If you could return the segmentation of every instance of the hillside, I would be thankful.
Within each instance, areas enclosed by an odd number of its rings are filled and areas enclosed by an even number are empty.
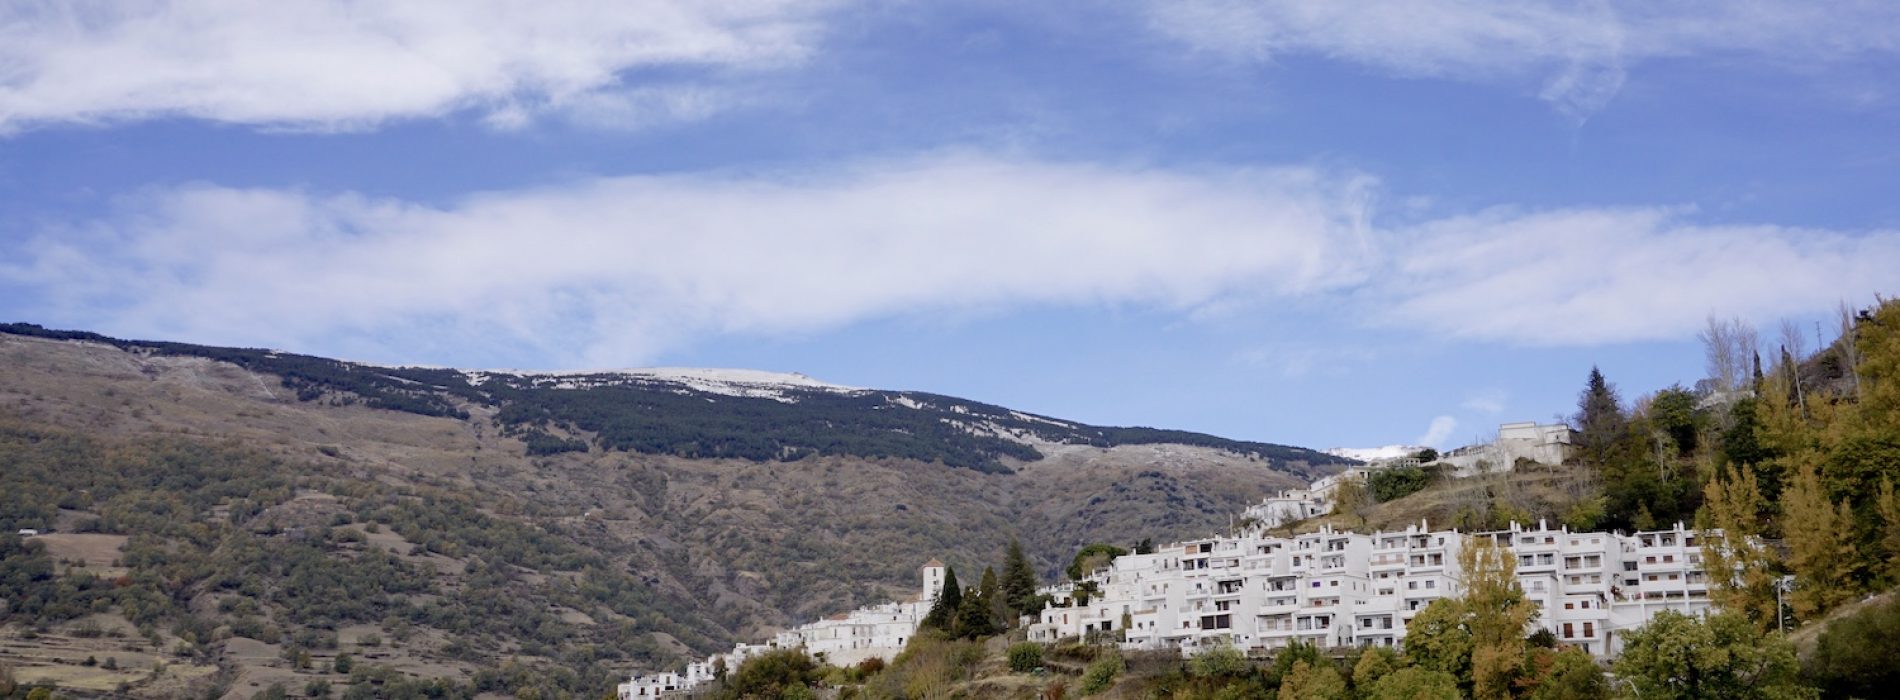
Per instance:
[[[773,378],[683,376],[677,373],[560,375],[379,368],[280,353],[120,341],[11,325],[0,347],[0,527],[59,530],[59,534],[0,542],[0,574],[23,592],[6,606],[0,656],[22,679],[57,678],[72,686],[156,696],[214,685],[242,698],[273,681],[296,687],[319,680],[392,694],[402,673],[496,692],[537,686],[552,695],[595,696],[617,678],[853,606],[913,592],[915,566],[931,556],[978,569],[1017,535],[1047,576],[1084,543],[1205,535],[1264,492],[1294,485],[1338,460],[1311,451],[1168,431],[1093,427],[932,394],[849,389]],[[356,660],[354,673],[322,673],[338,653]],[[112,671],[82,663],[87,656],[118,659]]]

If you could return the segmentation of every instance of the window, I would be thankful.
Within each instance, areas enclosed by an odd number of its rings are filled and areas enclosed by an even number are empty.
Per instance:
[[[1563,623],[1562,630],[1562,637],[1567,639],[1574,638],[1572,623]]]
[[[1594,633],[1593,622],[1582,622],[1583,634],[1586,637],[1594,637]]]

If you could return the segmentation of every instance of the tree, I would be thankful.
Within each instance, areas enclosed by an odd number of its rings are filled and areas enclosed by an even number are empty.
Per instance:
[[[1115,559],[1128,553],[1126,549],[1107,544],[1097,543],[1084,546],[1076,555],[1066,572],[1071,580],[1079,581],[1095,570],[1108,565]]]
[[[1693,454],[1698,446],[1702,420],[1700,414],[1696,411],[1697,397],[1689,391],[1679,386],[1672,386],[1660,391],[1650,400],[1648,412],[1653,426],[1674,444],[1676,456]]]
[[[1756,332],[1752,326],[1740,318],[1719,319],[1712,314],[1707,319],[1706,328],[1697,335],[1704,345],[1708,378],[1718,391],[1729,392],[1742,388],[1746,380],[1749,360],[1756,355],[1759,342]]]
[[[1603,672],[1591,655],[1576,647],[1570,647],[1555,653],[1549,668],[1541,674],[1535,686],[1528,695],[1529,700],[1601,700],[1610,696],[1610,689]]]
[[[731,673],[715,697],[721,700],[736,700],[742,698],[759,698],[810,697],[809,686],[822,681],[824,669],[802,650],[794,648],[773,650],[747,660]]]
[[[1327,661],[1312,663],[1298,660],[1281,683],[1278,693],[1279,700],[1348,700],[1347,687],[1344,679],[1331,662]]]
[[[996,634],[993,612],[990,606],[991,595],[996,589],[997,583],[993,570],[986,568],[985,576],[981,579],[982,584],[965,590],[959,602],[959,607],[956,614],[953,635],[972,639]]]
[[[1889,596],[1886,600],[1873,604],[1830,622],[1817,639],[1814,650],[1804,658],[1804,674],[1823,688],[1828,697],[1850,697],[1867,698],[1880,697],[1900,686],[1900,665],[1893,662],[1894,650],[1900,647],[1900,596]]]
[[[947,632],[953,632],[962,600],[962,593],[953,567],[946,567],[945,578],[941,589],[930,610],[919,625]]]
[[[1900,494],[1896,493],[1895,482],[1891,478],[1881,482],[1876,499],[1876,511],[1881,521],[1880,552],[1883,557],[1884,583],[1886,587],[1900,586]]]
[[[1472,645],[1471,669],[1473,697],[1479,699],[1509,700],[1512,685],[1523,673],[1526,653],[1525,628],[1536,615],[1536,608],[1525,596],[1515,577],[1516,557],[1509,551],[1483,538],[1465,543],[1459,554],[1464,580],[1464,609]]]
[[[1348,515],[1363,520],[1362,514],[1365,508],[1371,505],[1371,497],[1363,477],[1348,477],[1340,480],[1333,490],[1332,499],[1334,503],[1333,515]]]
[[[1800,684],[1794,646],[1779,634],[1765,633],[1739,615],[1724,613],[1701,619],[1667,609],[1656,614],[1644,627],[1626,633],[1624,650],[1612,666],[1616,675],[1632,684],[1638,696],[1647,700],[1755,699],[1815,697],[1814,690]]]
[[[1853,600],[1861,588],[1855,574],[1860,559],[1855,546],[1853,513],[1845,498],[1838,506],[1830,502],[1815,466],[1805,465],[1799,469],[1782,498],[1783,519],[1782,526],[1789,551],[1788,563],[1798,582],[1792,593],[1790,603],[1797,618],[1804,620],[1817,619],[1841,604]]]
[[[1593,366],[1588,377],[1586,387],[1579,397],[1579,411],[1574,419],[1579,435],[1578,440],[1584,454],[1595,463],[1600,464],[1607,460],[1614,446],[1622,440],[1626,426],[1627,420],[1614,387],[1607,382],[1598,368]]]
[[[1383,677],[1375,683],[1366,697],[1370,700],[1457,700],[1461,698],[1457,678],[1450,674],[1422,667],[1412,667],[1401,669]]]
[[[1759,513],[1766,507],[1752,470],[1737,467],[1722,471],[1706,485],[1704,509],[1698,516],[1698,536],[1714,602],[1725,611],[1738,614],[1763,629],[1775,626],[1781,616],[1776,594],[1777,581],[1775,556],[1762,540]]]
[[[1466,624],[1463,601],[1453,598],[1442,598],[1429,603],[1408,625],[1403,652],[1413,665],[1423,669],[1445,673],[1459,685],[1469,685],[1473,647],[1472,635]]]
[[[982,603],[988,616],[989,626],[988,634],[994,634],[1009,628],[1011,616],[1006,597],[999,578],[991,567],[986,568],[978,588]]]
[[[1006,552],[1002,584],[1005,593],[1007,604],[1013,616],[1035,614],[1040,611],[1032,608],[1037,602],[1036,590],[1039,583],[1034,569],[1026,557],[1018,540],[1012,538]]]
[[[1403,666],[1403,660],[1398,653],[1389,647],[1381,646],[1370,646],[1363,650],[1352,671],[1352,686],[1364,696],[1382,678]]]

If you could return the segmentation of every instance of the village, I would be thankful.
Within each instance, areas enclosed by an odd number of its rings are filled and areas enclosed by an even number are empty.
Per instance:
[[[1664,609],[1697,616],[1712,607],[1696,531],[1678,523],[1667,529],[1631,533],[1583,532],[1514,523],[1506,530],[1467,533],[1419,522],[1400,531],[1359,533],[1326,528],[1285,537],[1269,531],[1295,521],[1327,514],[1340,484],[1380,469],[1418,465],[1415,457],[1375,461],[1314,482],[1309,488],[1272,494],[1250,508],[1236,533],[1157,546],[1152,552],[1121,555],[1079,580],[1041,588],[1051,605],[1021,621],[1031,642],[1052,643],[1074,639],[1116,645],[1126,650],[1176,650],[1185,656],[1224,647],[1263,657],[1297,642],[1324,648],[1403,645],[1408,623],[1433,600],[1461,595],[1460,551],[1474,541],[1487,541],[1515,555],[1517,581],[1538,612],[1533,625],[1601,660],[1615,657],[1621,649],[1621,633],[1639,628]],[[617,689],[622,700],[679,694],[711,682],[752,656],[778,648],[800,648],[830,664],[847,665],[871,658],[889,660],[902,650],[941,592],[946,567],[934,559],[920,567],[920,592],[904,601],[874,605],[787,630],[763,644],[746,644],[689,665],[684,671],[635,676]],[[1455,451],[1444,458],[1454,478],[1513,468],[1520,460],[1554,465],[1568,457],[1574,435],[1565,425],[1504,424],[1493,443]]]

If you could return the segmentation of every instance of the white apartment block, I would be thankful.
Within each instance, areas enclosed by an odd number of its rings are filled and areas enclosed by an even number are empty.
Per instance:
[[[1710,607],[1695,532],[1677,524],[1673,529],[1632,534],[1575,533],[1543,526],[1470,534],[1449,530],[1433,531],[1423,523],[1399,532],[1352,533],[1327,530],[1286,538],[1265,535],[1262,527],[1243,535],[1175,543],[1150,554],[1123,556],[1085,581],[1098,590],[1090,596],[1073,584],[1045,589],[1057,599],[1029,628],[1030,639],[1049,643],[1067,637],[1115,636],[1126,649],[1178,649],[1187,654],[1222,645],[1264,653],[1297,641],[1327,647],[1402,644],[1409,621],[1431,601],[1460,594],[1459,550],[1474,538],[1486,538],[1511,550],[1518,558],[1517,579],[1538,610],[1536,625],[1551,631],[1561,641],[1607,659],[1621,650],[1620,633],[1644,625],[1658,610],[1671,609],[1694,614]]]
[[[723,659],[727,671],[736,670],[745,659],[779,648],[800,648],[832,665],[849,666],[874,657],[888,661],[902,650],[936,600],[943,586],[947,568],[939,561],[932,559],[920,568],[921,592],[903,601],[879,604],[844,613],[778,633],[773,640],[763,644],[737,644],[732,651],[688,664],[684,672],[664,672],[635,676],[618,687],[618,700],[637,700],[681,694],[716,679],[716,666]]]

